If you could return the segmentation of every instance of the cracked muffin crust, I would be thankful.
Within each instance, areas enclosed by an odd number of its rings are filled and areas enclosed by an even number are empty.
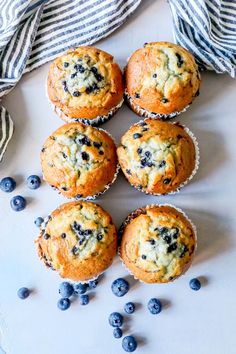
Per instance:
[[[185,272],[191,264],[196,246],[196,233],[192,224],[181,211],[171,206],[163,205],[151,205],[136,210],[128,216],[121,229],[122,238],[121,239],[120,256],[125,265],[136,278],[147,283],[163,283],[171,281],[175,279]]]
[[[193,101],[195,97],[199,95],[200,81],[200,76],[196,62],[192,54],[180,46],[167,42],[154,42],[145,44],[143,48],[136,50],[132,55],[129,60],[125,70],[126,86],[126,97],[128,102],[131,107],[138,115],[153,118],[157,117],[168,118],[175,116],[185,109]]]
[[[86,125],[82,123],[70,123],[64,125],[51,134],[45,142],[41,151],[41,163],[44,180],[57,189],[60,193],[69,198],[94,197],[104,192],[114,181],[117,175],[118,169],[118,164],[115,143],[109,134],[103,130]]]
[[[45,265],[57,271],[61,277],[70,279],[76,281],[86,281],[96,277],[110,266],[117,250],[117,235],[116,228],[109,214],[98,205],[91,202],[78,201],[63,204],[52,213],[43,227],[39,236],[36,241],[38,248],[38,256],[44,261]]]
[[[177,190],[191,178],[196,171],[198,155],[198,151],[191,137],[179,123],[171,123],[149,118],[131,126],[127,132],[121,137],[121,146],[118,147],[117,152],[119,163],[125,176],[130,183],[139,190],[151,194],[166,194]]]
[[[92,124],[99,124],[112,116],[121,105],[123,101],[123,92],[124,90],[121,71],[118,65],[113,61],[113,57],[109,54],[95,47],[83,46],[75,49],[71,49],[53,61],[50,67],[47,82],[47,86],[48,96],[51,102],[55,107],[55,111],[59,114],[61,118],[67,122],[80,121]]]

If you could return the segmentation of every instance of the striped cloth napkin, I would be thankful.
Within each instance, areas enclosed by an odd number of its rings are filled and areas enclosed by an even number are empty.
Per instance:
[[[53,59],[69,48],[78,46],[91,44],[110,34],[125,22],[125,20],[131,15],[141,2],[141,0],[0,0],[0,98],[8,93],[16,84],[24,73],[28,72]],[[0,106],[0,162],[13,132],[13,123],[8,113],[5,108]]]
[[[213,70],[219,73],[227,73],[235,79],[236,73],[236,0],[168,0],[172,11],[174,27],[174,37],[176,42],[193,53],[199,65],[203,69]]]

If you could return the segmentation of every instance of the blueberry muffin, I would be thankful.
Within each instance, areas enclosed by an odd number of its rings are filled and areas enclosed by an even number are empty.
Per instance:
[[[66,203],[55,210],[47,219],[36,242],[38,247],[38,255],[44,261],[45,265],[58,272],[61,277],[70,279],[74,281],[86,281],[96,277],[111,265],[117,249],[117,235],[116,228],[109,214],[98,205],[91,202],[79,201]]]
[[[163,283],[171,281],[175,279],[185,272],[191,264],[196,246],[196,231],[192,224],[180,210],[171,206],[163,205],[151,205],[137,210],[128,216],[121,229],[122,236],[121,240],[120,255],[125,265],[136,278],[147,283]]]
[[[190,180],[196,172],[198,165],[198,148],[194,137],[189,135],[189,131],[178,123],[173,124],[159,120],[149,118],[135,124],[125,133],[121,139],[121,145],[117,150],[118,158],[121,168],[127,179],[131,184],[139,190],[148,194],[164,194],[176,191]]]
[[[83,46],[75,49],[70,49],[61,56],[53,61],[50,67],[48,76],[47,85],[48,96],[55,109],[56,113],[67,122],[81,121],[85,123],[94,125],[99,124],[112,117],[113,115],[122,104],[123,100],[123,92],[124,90],[121,71],[118,65],[113,61],[113,57],[109,54],[95,47]]]
[[[140,116],[154,118],[159,117],[164,119],[173,117],[186,109],[199,94],[200,80],[200,76],[196,62],[192,54],[185,49],[178,45],[166,42],[154,42],[145,44],[143,48],[136,50],[129,59],[125,72],[126,82],[126,94],[127,102],[136,113]]]
[[[70,123],[64,125],[51,134],[45,142],[41,151],[41,163],[44,180],[55,188],[66,197],[71,198],[80,198],[95,197],[105,191],[114,181],[117,175],[118,170],[118,166],[115,143],[111,137],[106,131],[86,125],[82,123]]]

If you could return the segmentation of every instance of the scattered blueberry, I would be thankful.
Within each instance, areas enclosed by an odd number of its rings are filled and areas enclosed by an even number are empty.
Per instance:
[[[122,330],[120,329],[122,328],[116,327],[118,328],[114,328],[113,333],[114,338],[121,338],[123,334]]]
[[[122,345],[123,349],[127,352],[131,352],[135,351],[137,347],[137,343],[135,338],[132,336],[128,336],[124,337],[122,341]]]
[[[128,314],[132,314],[135,310],[135,304],[133,302],[129,302],[127,303],[126,303],[124,307],[124,311]]]
[[[78,91],[74,91],[73,94],[74,97],[78,97],[82,94]]]
[[[62,298],[58,300],[57,305],[58,308],[63,311],[67,310],[69,308],[71,303],[69,299],[67,298]]]
[[[42,217],[37,217],[34,222],[37,227],[40,227],[44,220]]]
[[[83,295],[81,295],[80,298],[80,304],[83,305],[87,305],[89,302],[89,296],[85,294]]]
[[[170,244],[167,249],[167,253],[171,253],[171,252],[176,250],[177,248],[177,243],[175,242],[171,244]]]
[[[4,192],[10,193],[11,192],[15,189],[16,185],[16,183],[14,179],[10,177],[6,177],[2,179],[0,183],[0,189]]]
[[[153,78],[157,78],[157,74],[155,72],[153,75]]]
[[[113,327],[121,327],[123,323],[123,317],[120,313],[116,312],[114,312],[110,314],[109,319],[109,324]]]
[[[26,205],[26,201],[24,197],[17,195],[18,196],[14,196],[10,201],[11,208],[15,211],[23,211],[21,210],[25,209]]]
[[[98,283],[98,279],[94,279],[96,280],[89,281],[88,285],[90,289],[93,289],[97,287]]]
[[[81,154],[82,159],[86,161],[90,160],[89,159],[89,157],[88,152],[87,154],[84,150]]]
[[[77,283],[78,284],[74,284],[74,289],[75,293],[80,295],[86,293],[88,285],[87,284]]]
[[[160,313],[162,309],[162,305],[159,299],[153,298],[149,300],[148,304],[148,308],[151,314],[158,314]]]
[[[69,65],[69,63],[68,62],[64,62],[64,67],[68,67]]]
[[[113,293],[113,294],[119,297],[121,297],[125,295],[128,292],[129,288],[129,284],[126,280],[122,278],[119,278],[112,282],[111,288]]]
[[[50,235],[47,233],[44,234],[44,239],[47,240],[50,238]]]
[[[134,139],[137,139],[142,137],[142,134],[138,133],[134,133],[133,136]]]
[[[28,288],[24,287],[20,288],[17,292],[18,297],[21,299],[25,299],[29,296],[30,292]]]
[[[63,298],[69,298],[73,295],[74,291],[74,289],[72,285],[68,282],[62,282],[59,287],[59,293],[62,297]]]
[[[65,239],[66,237],[66,233],[62,233],[61,236],[62,239]]]
[[[32,175],[28,177],[27,180],[27,186],[31,189],[38,189],[40,187],[41,181],[39,177],[40,176],[34,175]]]
[[[194,278],[190,280],[189,285],[192,290],[198,291],[201,287],[201,282],[198,280],[200,279]]]

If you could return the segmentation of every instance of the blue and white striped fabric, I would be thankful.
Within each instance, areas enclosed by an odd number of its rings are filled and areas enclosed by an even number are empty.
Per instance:
[[[174,33],[175,41],[193,53],[200,67],[204,69],[213,70],[219,73],[227,73],[233,77],[236,77],[236,0],[168,0],[172,11],[174,26]]]
[[[141,2],[141,0],[0,0],[0,98],[11,90],[16,84],[24,73],[32,70],[53,59],[69,48],[87,44],[91,44],[108,35],[119,27],[131,15]],[[7,111],[2,107],[0,107],[0,162],[5,151],[7,144],[11,137],[13,132],[13,123]]]

